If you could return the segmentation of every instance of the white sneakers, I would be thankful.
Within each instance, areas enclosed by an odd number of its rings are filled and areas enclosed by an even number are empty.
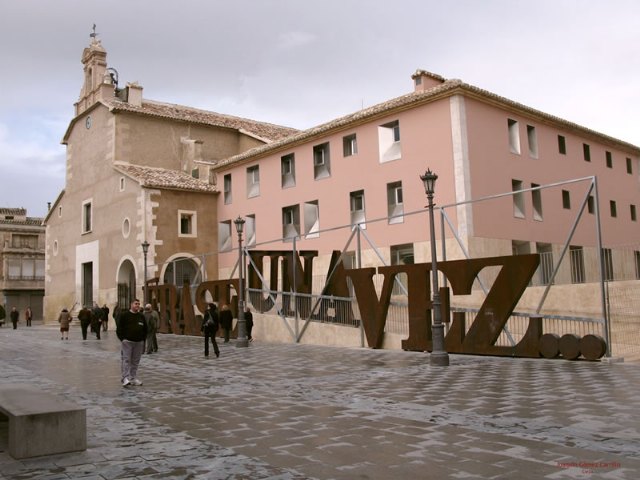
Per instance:
[[[127,378],[126,378],[122,381],[122,385],[123,387],[132,386],[139,386],[143,385],[143,382],[135,378],[130,380]]]

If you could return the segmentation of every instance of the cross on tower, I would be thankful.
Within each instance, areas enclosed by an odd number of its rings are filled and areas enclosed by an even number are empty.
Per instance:
[[[89,35],[94,41],[97,40],[97,36],[98,34],[96,32],[96,25],[94,22],[93,27],[93,32]]]

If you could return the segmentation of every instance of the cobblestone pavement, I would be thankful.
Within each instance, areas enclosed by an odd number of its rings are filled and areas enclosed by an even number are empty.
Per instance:
[[[233,343],[221,345],[221,358],[203,358],[202,338],[160,335],[160,352],[142,357],[140,373],[144,386],[124,389],[119,384],[119,344],[113,331],[103,333],[103,339],[82,341],[78,327],[73,327],[70,341],[61,341],[55,327],[40,326],[15,330],[0,327],[0,383],[30,383],[87,407],[88,445],[87,451],[15,461],[7,454],[7,423],[0,422],[0,479],[421,479],[440,478],[473,479],[640,479],[640,367],[636,364],[575,362],[452,355],[450,367],[430,367],[427,353],[252,343],[249,348],[236,348]]]

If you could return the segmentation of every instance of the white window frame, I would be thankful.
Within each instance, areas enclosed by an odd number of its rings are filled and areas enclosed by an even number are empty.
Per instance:
[[[226,252],[232,250],[232,223],[230,219],[225,221],[218,222],[218,248],[219,252]]]
[[[400,159],[401,157],[401,150],[400,131],[399,120],[395,120],[378,126],[379,154],[379,162],[382,163]]]
[[[402,184],[401,180],[396,182],[387,183],[387,193],[388,215],[388,224],[396,224],[403,223],[404,219],[403,214],[404,214],[403,195]]]
[[[354,225],[360,224],[362,229],[366,228],[365,194],[364,190],[359,190],[357,191],[350,192],[350,211],[351,225],[356,226]]]
[[[197,238],[197,212],[190,210],[178,210],[178,237],[191,238]],[[191,232],[187,233],[182,233],[182,220],[183,216],[189,216],[191,229]]]
[[[330,142],[325,142],[320,144],[313,146],[314,179],[317,180],[329,177],[331,176],[330,151]]]
[[[223,188],[224,204],[227,205],[232,203],[232,174],[231,173],[223,175]]]
[[[260,178],[259,165],[254,165],[247,168],[247,198],[252,198],[260,196]]]
[[[295,153],[291,153],[281,157],[281,187],[284,188],[294,187],[296,185],[295,168]]]
[[[357,137],[356,133],[354,133],[343,137],[343,156],[345,157],[357,155],[358,151],[357,146]]]
[[[318,199],[313,201],[305,202],[303,206],[304,219],[305,233],[305,238],[315,238],[319,237],[319,233],[320,228],[319,221],[319,203]]]

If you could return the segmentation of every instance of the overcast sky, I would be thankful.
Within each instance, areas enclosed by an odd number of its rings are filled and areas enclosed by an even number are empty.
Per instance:
[[[108,64],[119,72],[120,85],[137,80],[144,88],[144,98],[190,106],[304,129],[412,91],[411,74],[419,68],[465,82],[636,145],[640,145],[640,0],[447,0],[187,0],[175,1],[141,0],[99,2],[91,0],[0,0],[0,207],[26,207],[30,216],[45,216],[47,202],[53,202],[64,185],[65,151],[60,142],[73,114],[83,80],[81,58],[94,22],[107,55]]]

